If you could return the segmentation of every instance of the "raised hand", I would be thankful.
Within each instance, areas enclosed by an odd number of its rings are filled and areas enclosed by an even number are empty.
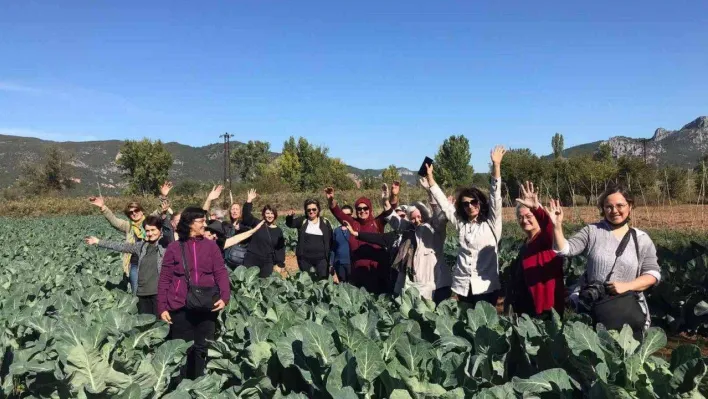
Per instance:
[[[496,145],[492,150],[490,154],[491,159],[493,163],[493,164],[497,165],[501,164],[503,157],[506,153],[506,149],[502,146],[500,145]]]
[[[215,200],[219,198],[224,187],[221,185],[215,185],[210,192],[207,197],[207,200],[211,201]]]
[[[258,195],[255,189],[250,189],[247,194],[247,203],[252,203],[255,198],[257,198]]]
[[[292,217],[293,216],[295,215],[295,211],[293,210],[289,210],[287,213],[287,215]]]
[[[102,196],[96,197],[97,196],[93,196],[88,199],[91,204],[100,208],[103,208],[105,205],[104,200]]]
[[[547,208],[547,212],[554,226],[561,226],[563,221],[563,209],[561,205],[559,200],[550,200],[549,210]]]
[[[166,197],[169,193],[173,187],[173,183],[169,181],[166,181],[160,188],[160,194],[164,197]]]
[[[451,195],[447,197],[448,202],[452,205],[454,206],[456,204],[456,200],[454,196]]]
[[[335,191],[333,187],[327,187],[326,189],[325,187],[325,192],[326,198],[330,201],[334,199]]]
[[[163,214],[167,213],[169,210],[171,205],[169,200],[163,200],[165,201],[161,201],[161,210]]]
[[[393,181],[391,188],[391,195],[394,196],[398,196],[400,192],[401,183],[398,181]]]
[[[96,245],[99,243],[99,239],[93,236],[88,236],[90,237],[85,237],[84,242],[88,245]]]
[[[532,182],[526,181],[524,185],[519,184],[520,190],[520,197],[515,200],[517,203],[525,206],[531,209],[538,209],[541,205],[538,197],[538,193],[535,191],[534,186]]]
[[[388,199],[389,195],[389,188],[387,183],[383,183],[381,187],[381,198],[385,200],[386,199]]]
[[[426,170],[426,178],[429,187],[432,187],[436,185],[433,174],[434,174],[434,168],[433,164],[427,164],[426,162],[425,166]]]
[[[345,220],[344,223],[345,226],[353,236],[358,237],[358,232],[354,230],[350,223],[349,222]]]

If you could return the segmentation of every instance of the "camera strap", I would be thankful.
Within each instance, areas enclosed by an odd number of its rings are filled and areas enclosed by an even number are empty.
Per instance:
[[[637,236],[635,228],[630,228],[627,232],[623,237],[615,253],[615,260],[612,267],[605,280],[605,283],[609,282],[618,261],[619,257],[621,257],[625,250],[629,242],[630,238],[634,241],[637,260],[639,263],[639,250]],[[637,265],[637,278],[639,275],[641,266]]]

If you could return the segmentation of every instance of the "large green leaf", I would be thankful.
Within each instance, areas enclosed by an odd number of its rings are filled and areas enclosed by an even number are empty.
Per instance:
[[[406,332],[405,336],[398,340],[396,346],[396,352],[402,365],[406,367],[410,372],[415,373],[422,362],[434,356],[433,348],[431,344],[428,342],[412,335]]]
[[[671,388],[680,394],[685,394],[690,393],[697,389],[701,381],[706,374],[706,365],[703,359],[697,358],[684,363],[674,370],[674,375],[670,383]]]
[[[534,375],[528,379],[522,379],[514,377],[512,381],[513,386],[516,391],[522,394],[532,393],[537,394],[550,392],[554,392],[559,397],[572,397],[573,389],[570,378],[565,370],[557,368],[544,371]]]
[[[167,388],[171,379],[178,371],[179,367],[183,364],[186,359],[186,353],[191,344],[182,340],[171,340],[166,342],[158,348],[151,362],[156,378],[156,383],[153,390],[157,393],[164,392]]]
[[[682,345],[672,350],[671,357],[670,370],[674,371],[680,366],[692,360],[698,359],[702,359],[701,349],[695,345]]]
[[[381,351],[377,344],[370,340],[358,346],[353,352],[353,354],[356,359],[356,368],[357,374],[362,381],[372,384],[374,380],[386,367],[381,355]]]
[[[356,361],[352,355],[347,351],[337,356],[332,363],[327,379],[326,384],[327,391],[333,398],[337,398],[343,395],[342,390],[346,387],[356,388],[358,384],[356,367],[357,367]]]
[[[499,324],[499,317],[497,313],[496,308],[487,302],[481,301],[476,304],[475,309],[467,309],[467,322],[473,333],[476,333],[477,329],[483,326],[493,329]]]
[[[306,356],[310,356],[321,360],[325,364],[329,364],[335,354],[335,348],[333,339],[330,331],[328,331],[322,326],[314,322],[307,320],[301,327],[301,333],[303,337],[303,350]]]

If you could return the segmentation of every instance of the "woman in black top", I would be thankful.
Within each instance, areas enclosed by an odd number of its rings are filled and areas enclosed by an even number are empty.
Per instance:
[[[274,269],[277,271],[285,265],[285,242],[283,232],[276,224],[277,216],[277,210],[266,204],[261,213],[265,223],[253,233],[244,261],[244,265],[250,267],[260,267],[260,277],[268,277],[273,273]],[[257,196],[256,190],[250,190],[248,194],[247,201],[244,205],[243,210],[243,222],[248,225],[257,225],[258,221],[252,215],[253,201]],[[278,265],[278,269],[274,268]]]
[[[298,243],[296,253],[299,267],[301,271],[307,271],[314,270],[318,278],[326,278],[330,269],[329,258],[333,237],[331,224],[325,219],[320,217],[321,208],[319,201],[313,199],[309,199],[304,202],[305,217],[294,218],[294,211],[290,211],[286,219],[286,225],[290,228],[298,229]]]

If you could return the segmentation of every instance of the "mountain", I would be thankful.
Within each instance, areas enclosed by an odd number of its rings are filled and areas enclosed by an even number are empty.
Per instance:
[[[703,155],[708,153],[708,117],[701,116],[677,130],[667,130],[663,128],[656,129],[653,136],[647,139],[618,136],[603,141],[599,141],[568,148],[562,152],[565,157],[593,154],[601,144],[605,143],[609,144],[615,158],[625,155],[641,157],[646,156],[647,161],[660,165],[672,165],[686,167],[694,167]]]
[[[77,194],[95,193],[100,182],[102,193],[114,195],[120,192],[125,186],[121,172],[114,162],[124,141],[116,140],[80,142],[57,142],[25,137],[0,135],[0,189],[11,185],[20,177],[21,165],[25,162],[38,162],[47,146],[56,145],[74,155],[75,177],[79,183],[76,190]],[[187,180],[210,181],[222,181],[223,161],[224,148],[222,142],[201,147],[193,147],[170,141],[164,145],[172,155],[174,162],[169,175],[171,180],[176,183]],[[363,170],[349,166],[351,177],[357,180],[367,172],[380,177],[382,170]],[[410,183],[415,183],[415,173],[403,168],[399,169],[403,178]],[[241,143],[232,141],[232,148]],[[272,153],[274,157],[280,154]]]

